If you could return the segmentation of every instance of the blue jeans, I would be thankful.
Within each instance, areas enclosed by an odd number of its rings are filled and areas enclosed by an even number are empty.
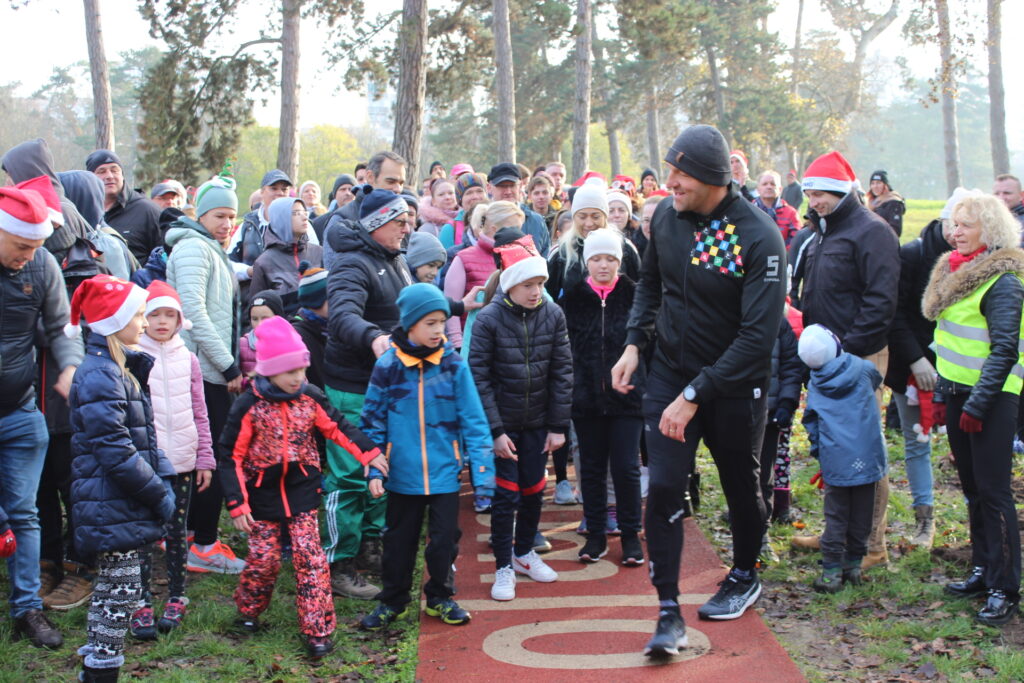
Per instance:
[[[37,512],[36,499],[49,438],[44,416],[37,408],[33,400],[0,419],[0,505],[9,517],[8,521],[17,539],[17,550],[13,556],[7,559],[8,571],[11,587],[10,600],[12,617],[19,617],[31,609],[42,609],[42,602],[38,594],[40,587],[40,526]]]
[[[917,442],[917,435],[913,429],[914,424],[920,423],[920,405],[910,406],[906,395],[894,391],[892,395],[895,401],[901,422],[901,427],[904,438],[905,465],[912,496],[912,503],[914,507],[934,504],[933,493],[933,481],[930,442]]]

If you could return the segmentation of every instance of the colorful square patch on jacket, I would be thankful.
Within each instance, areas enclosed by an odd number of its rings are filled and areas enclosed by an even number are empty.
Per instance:
[[[744,277],[743,259],[741,253],[742,247],[735,232],[737,226],[718,220],[714,220],[700,230],[694,232],[695,239],[691,254],[691,265],[702,265],[706,268],[728,276],[739,277]]]

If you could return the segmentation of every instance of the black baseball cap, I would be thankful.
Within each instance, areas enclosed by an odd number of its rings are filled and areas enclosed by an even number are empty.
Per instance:
[[[293,187],[294,184],[287,175],[282,170],[276,169],[272,169],[265,174],[261,182],[261,187],[269,186],[282,181]]]
[[[497,185],[503,182],[512,181],[521,181],[522,177],[516,164],[508,162],[503,162],[492,167],[488,175],[488,182],[493,185]]]

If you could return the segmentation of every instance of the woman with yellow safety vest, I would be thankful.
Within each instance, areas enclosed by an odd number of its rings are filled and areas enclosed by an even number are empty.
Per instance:
[[[938,259],[921,303],[924,316],[937,322],[935,336],[938,379],[935,396],[946,403],[936,410],[936,422],[948,426],[948,437],[968,505],[973,571],[965,580],[947,584],[946,592],[963,597],[988,597],[975,619],[983,624],[1006,624],[1017,613],[1020,596],[1021,562],[1020,536],[1011,485],[1012,443],[1016,427],[1019,397],[1024,379],[1024,357],[1022,353],[1022,308],[1024,304],[1024,252],[1016,246],[1020,243],[1020,227],[1000,200],[988,194],[967,197],[952,209],[954,251]]]

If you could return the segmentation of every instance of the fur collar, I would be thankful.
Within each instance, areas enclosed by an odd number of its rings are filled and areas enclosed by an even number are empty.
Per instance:
[[[986,252],[961,267],[955,272],[951,272],[949,266],[950,252],[941,256],[932,270],[922,303],[922,314],[929,320],[936,320],[945,309],[968,296],[991,278],[1004,273],[1015,272],[1024,278],[1024,250],[1014,247],[1009,247]]]

